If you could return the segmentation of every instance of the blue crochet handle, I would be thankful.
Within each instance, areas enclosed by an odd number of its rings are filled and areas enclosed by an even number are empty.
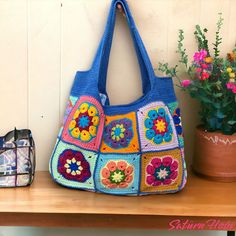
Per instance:
[[[99,92],[107,94],[106,90],[106,86],[107,70],[112,42],[115,24],[116,16],[116,12],[117,4],[121,4],[125,13],[128,24],[134,44],[140,67],[141,74],[142,80],[143,93],[145,94],[154,86],[155,74],[146,50],[141,38],[136,27],[132,16],[126,0],[113,0],[111,4],[110,10],[105,31],[99,46],[92,68],[96,72]]]

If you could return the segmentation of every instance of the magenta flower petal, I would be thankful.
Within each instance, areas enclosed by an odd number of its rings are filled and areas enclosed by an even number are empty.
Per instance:
[[[155,169],[152,165],[148,165],[146,169],[147,173],[151,175],[153,175],[155,173]]]
[[[173,180],[177,178],[178,174],[178,172],[177,171],[173,171],[169,176],[171,180],[172,179]]]
[[[232,90],[233,93],[236,94],[236,84]]]
[[[176,179],[178,176],[178,170],[179,165],[178,161],[174,159],[170,156],[166,156],[162,158],[157,157],[153,158],[150,163],[146,166],[146,183],[152,186],[168,185],[172,184],[172,181]]]
[[[178,167],[178,163],[179,162],[175,161],[171,164],[170,169],[172,171],[173,171],[177,169]]]
[[[189,80],[183,80],[181,83],[182,86],[184,87],[188,87],[191,83],[191,81]]]
[[[163,181],[163,185],[169,185],[171,183],[171,179],[166,179]]]
[[[89,169],[90,167],[88,162],[84,159],[81,161],[81,166],[85,169]]]
[[[80,152],[78,151],[66,150],[59,156],[58,167],[58,172],[65,178],[69,180],[81,182],[84,182],[91,177],[90,166],[88,162],[85,158],[83,154]],[[83,169],[79,172],[75,174],[75,171],[79,170],[80,165],[82,168]],[[72,162],[68,162],[75,158],[76,162],[70,163]],[[65,168],[65,164],[67,164],[66,166]],[[73,175],[72,173],[73,171]]]
[[[68,158],[72,157],[74,153],[73,152],[72,150],[67,150],[63,152],[63,156],[68,157]]]
[[[152,159],[151,163],[155,168],[159,168],[161,165],[161,159],[159,158],[156,158]]]
[[[147,176],[146,181],[148,185],[153,185],[154,181],[155,181],[155,177],[151,175],[152,176]]]
[[[154,181],[153,186],[160,186],[162,183],[163,182],[159,180],[155,180],[157,181]]]
[[[164,157],[162,161],[164,167],[165,166],[166,167],[171,165],[172,161],[172,158],[170,157]]]

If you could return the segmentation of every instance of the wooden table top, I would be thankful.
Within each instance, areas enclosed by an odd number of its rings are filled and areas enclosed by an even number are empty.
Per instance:
[[[7,223],[6,220],[12,221],[12,215],[17,216],[42,215],[46,217],[48,215],[59,217],[59,215],[79,215],[95,217],[99,215],[122,218],[121,215],[134,218],[138,216],[152,217],[156,216],[167,217],[194,217],[205,218],[214,217],[221,218],[236,219],[236,182],[232,183],[222,183],[209,181],[196,176],[190,173],[188,177],[188,182],[184,190],[178,193],[165,195],[157,195],[133,197],[129,196],[114,196],[69,189],[63,187],[53,182],[48,172],[36,172],[36,176],[32,186],[20,188],[0,189],[0,212],[2,217],[5,213],[6,219],[0,218],[0,225],[9,225],[14,223]],[[26,225],[23,220],[15,219],[17,225]],[[48,221],[41,224],[44,225],[50,224]]]

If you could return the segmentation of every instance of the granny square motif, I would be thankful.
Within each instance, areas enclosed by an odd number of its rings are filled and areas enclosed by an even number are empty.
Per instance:
[[[142,161],[141,167],[143,171],[141,179],[141,192],[158,192],[162,193],[170,191],[174,191],[174,192],[178,191],[183,184],[183,169],[182,158],[180,149],[175,149],[173,150],[164,151],[158,152],[154,152],[144,153],[142,156]]]
[[[95,176],[96,187],[98,191],[111,194],[116,194],[120,195],[124,194],[133,195],[131,194],[137,195],[139,191],[140,156],[139,154],[129,154],[125,155],[119,154],[101,154],[98,159]]]
[[[73,188],[90,190],[94,190],[94,178],[93,178],[95,166],[98,156],[96,152],[84,150],[76,146],[69,144],[63,142],[58,140],[54,150],[53,157],[50,164],[53,168],[52,174],[54,179],[60,184],[69,187]]]
[[[173,87],[172,78],[155,76],[150,60],[136,27],[126,0],[113,0],[104,34],[91,67],[88,71],[77,71],[67,104],[63,124],[58,135],[56,144],[50,160],[50,172],[55,182],[66,187],[108,194],[121,195],[142,195],[172,193],[180,191],[186,184],[187,173],[184,157],[184,142],[181,116],[180,111]],[[140,67],[143,89],[143,96],[130,104],[113,106],[109,103],[109,97],[106,91],[106,82],[108,62],[115,22],[115,12],[117,3],[122,5],[133,39]]]
[[[65,123],[64,128],[62,132],[62,139],[66,142],[86,148],[93,150],[98,150],[99,144],[99,140],[101,137],[103,128],[104,118],[101,105],[98,101],[91,97],[86,97],[82,96],[77,102],[74,107],[70,113],[66,122]]]
[[[101,152],[107,153],[105,152],[112,153],[116,152],[119,153],[134,153],[139,152],[140,148],[139,145],[136,116],[135,112],[133,112],[123,115],[110,116],[106,116],[105,121],[105,125],[101,148]]]
[[[154,102],[143,107],[139,109],[138,114],[139,128],[141,136],[141,145],[142,151],[151,150],[161,150],[174,148],[178,146],[178,141],[173,119],[169,118],[171,117],[170,113],[168,109],[163,102]]]

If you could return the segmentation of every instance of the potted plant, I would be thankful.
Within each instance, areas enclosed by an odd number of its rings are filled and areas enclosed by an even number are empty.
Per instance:
[[[198,100],[200,104],[200,110],[199,114],[201,119],[201,124],[196,127],[195,148],[193,162],[192,166],[194,171],[199,174],[215,180],[224,181],[236,181],[236,77],[236,47],[224,58],[220,56],[219,46],[222,42],[220,35],[220,30],[224,21],[220,13],[217,25],[215,40],[213,44],[213,53],[210,52],[208,44],[207,35],[208,30],[206,28],[202,29],[199,25],[196,25],[194,34],[197,42],[198,50],[189,64],[189,58],[184,47],[184,31],[179,29],[179,36],[177,53],[180,55],[179,63],[183,64],[189,79],[181,80],[178,75],[178,64],[174,67],[170,67],[168,63],[159,63],[158,70],[169,76],[177,78],[181,89],[189,93],[191,97]]]

